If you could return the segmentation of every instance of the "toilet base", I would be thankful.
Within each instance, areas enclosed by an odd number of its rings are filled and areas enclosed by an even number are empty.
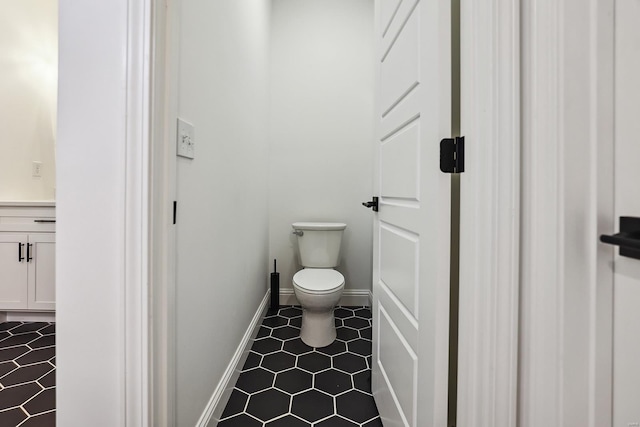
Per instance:
[[[335,341],[336,337],[336,332],[333,307],[330,311],[319,312],[307,310],[303,308],[302,323],[300,337],[305,344],[315,348],[326,347]]]

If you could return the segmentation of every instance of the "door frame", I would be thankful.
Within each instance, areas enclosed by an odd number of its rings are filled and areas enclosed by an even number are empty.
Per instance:
[[[522,427],[546,426],[559,427],[567,425],[612,426],[611,379],[613,249],[598,243],[598,235],[612,232],[615,225],[613,214],[613,59],[614,0],[540,0],[533,6],[525,2],[522,6],[522,143],[522,199],[520,353],[518,412],[518,425]]]
[[[460,175],[460,250],[457,426],[512,427],[516,426],[517,406],[520,233],[520,133],[520,2],[516,0],[461,0],[460,25],[461,135],[466,136],[465,172]]]

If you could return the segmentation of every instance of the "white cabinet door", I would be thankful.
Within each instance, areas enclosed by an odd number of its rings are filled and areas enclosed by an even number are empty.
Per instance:
[[[372,389],[384,427],[417,427],[430,426],[445,427],[447,422],[450,243],[450,220],[451,176],[439,170],[440,140],[451,136],[451,2],[447,0],[378,0],[376,4],[377,89],[377,137],[375,143],[376,162],[375,185],[380,198],[380,206],[374,222],[373,311],[374,315]]]
[[[640,157],[640,32],[637,27],[640,20],[640,2],[636,0],[616,0],[615,99],[615,218],[622,216],[640,217],[640,169],[637,164]],[[640,393],[638,389],[640,382],[640,260],[619,256],[617,248],[614,264],[614,308],[613,322],[614,328],[613,371],[613,427],[640,426]]]
[[[28,308],[42,310],[55,310],[55,233],[43,233],[41,234],[31,234],[28,236],[29,248],[28,279]]]
[[[26,250],[27,234],[18,234],[0,233],[0,309],[26,309],[28,305],[27,277],[28,269],[26,259]]]

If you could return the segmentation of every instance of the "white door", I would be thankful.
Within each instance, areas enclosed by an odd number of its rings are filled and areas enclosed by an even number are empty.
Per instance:
[[[27,270],[26,252],[27,234],[22,234],[0,233],[0,308],[5,309],[27,309]]]
[[[28,307],[31,309],[55,310],[55,233],[41,233],[39,234],[30,234],[29,237],[30,250],[29,251],[30,259],[28,263]]]
[[[615,199],[615,217],[626,216],[640,217],[640,32],[637,27],[640,20],[640,2],[636,0],[616,0],[615,61]],[[613,367],[613,427],[625,427],[640,426],[640,308],[640,260],[619,256],[617,249],[614,264]]]
[[[439,145],[442,138],[451,137],[451,83],[450,0],[377,0],[376,6],[377,85],[376,154],[375,188],[380,197],[380,206],[374,222],[373,309],[374,328],[372,375],[373,393],[385,427],[406,426],[418,427],[445,426],[447,421],[450,217],[450,176],[439,171]]]

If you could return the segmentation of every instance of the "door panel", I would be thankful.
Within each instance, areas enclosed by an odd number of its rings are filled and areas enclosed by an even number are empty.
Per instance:
[[[373,286],[374,341],[372,375],[372,388],[384,427],[405,426],[445,426],[447,421],[449,276],[451,178],[439,171],[439,141],[451,133],[451,77],[450,2],[441,0],[424,1],[403,0],[399,2],[378,0],[376,6],[378,73],[376,140],[374,150],[376,160],[375,183],[376,193],[380,195],[379,213],[375,214]]]
[[[28,263],[29,272],[28,276],[29,302],[29,308],[34,309],[51,310],[55,310],[55,233],[44,233],[42,234],[29,234],[29,243],[33,245],[31,249],[33,260]]]
[[[615,153],[615,216],[640,216],[640,200],[638,189],[640,181],[640,170],[637,165],[640,154],[640,33],[636,28],[640,19],[640,3],[636,0],[616,0],[616,7],[615,96]],[[613,395],[614,427],[624,427],[640,424],[640,406],[638,388],[640,381],[640,341],[638,337],[638,327],[640,320],[640,260],[617,256],[614,262],[614,340],[613,362],[614,368]]]
[[[23,309],[27,308],[27,271],[26,252],[27,234],[16,234],[0,233],[0,308],[7,309]],[[20,263],[18,256],[18,247],[19,243],[23,243],[22,254],[23,259]]]

